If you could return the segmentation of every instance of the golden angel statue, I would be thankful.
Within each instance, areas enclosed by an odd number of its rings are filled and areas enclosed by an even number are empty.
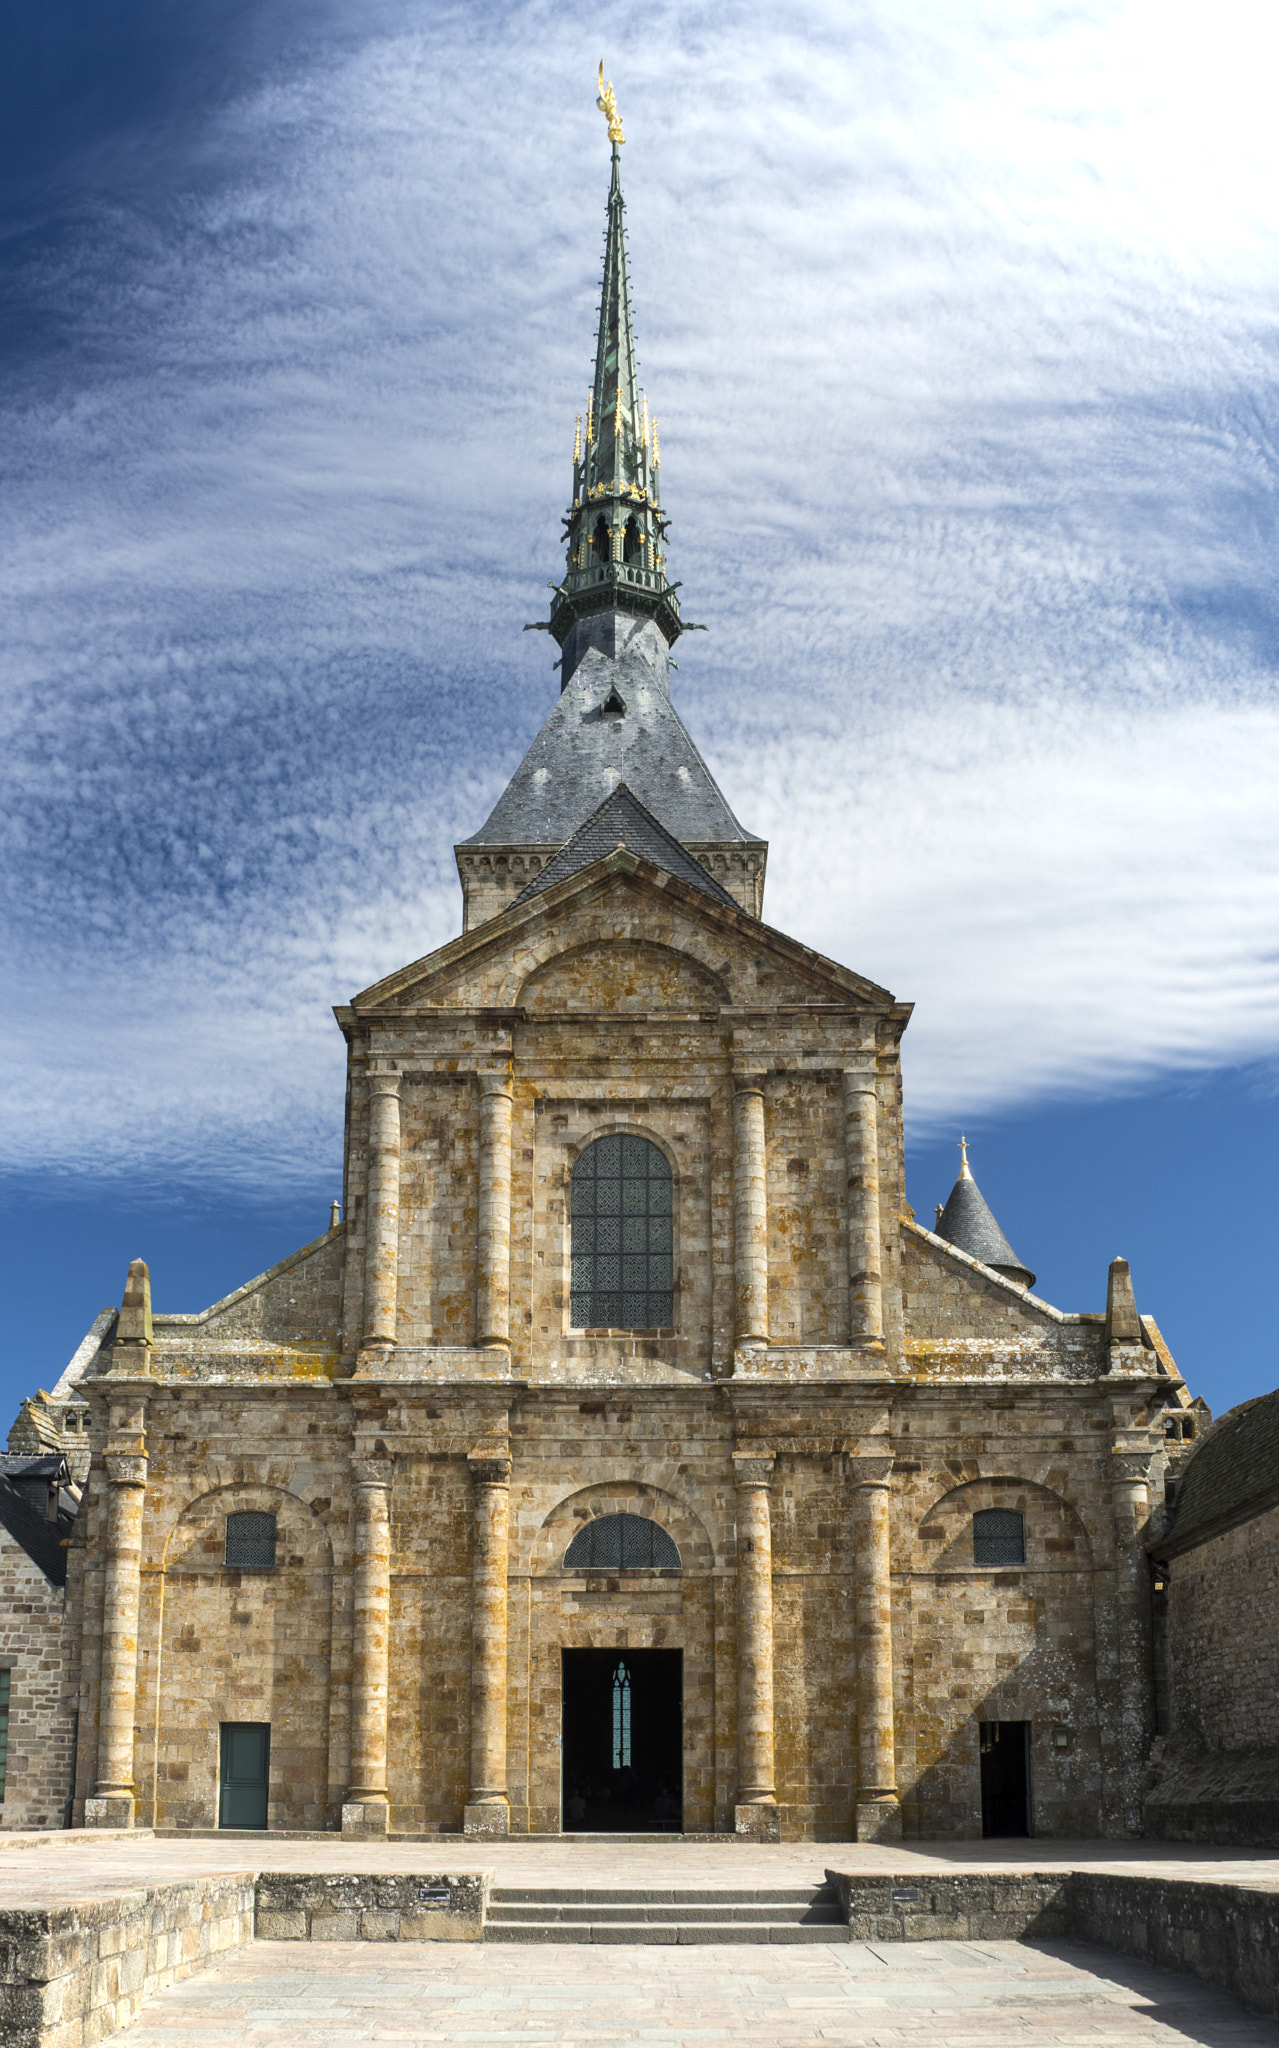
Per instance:
[[[603,59],[599,66],[599,95],[597,99],[597,107],[605,114],[608,126],[608,137],[613,144],[624,144],[625,139],[612,83],[605,81],[603,74]]]

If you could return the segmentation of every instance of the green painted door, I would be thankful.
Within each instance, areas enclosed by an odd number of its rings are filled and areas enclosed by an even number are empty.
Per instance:
[[[222,1724],[219,1826],[223,1828],[265,1829],[267,1825],[270,1731],[269,1724]]]

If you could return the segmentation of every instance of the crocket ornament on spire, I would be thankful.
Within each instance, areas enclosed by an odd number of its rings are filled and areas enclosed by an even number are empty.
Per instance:
[[[599,65],[599,95],[596,103],[599,110],[605,114],[609,139],[615,146],[624,144],[625,140],[613,85],[603,77],[603,58]]]

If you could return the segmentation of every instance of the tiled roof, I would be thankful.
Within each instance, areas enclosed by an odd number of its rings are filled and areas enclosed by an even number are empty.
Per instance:
[[[1216,1527],[1247,1519],[1250,1510],[1260,1512],[1279,1499],[1279,1394],[1279,1389],[1241,1405],[1223,1416],[1185,1462],[1177,1492],[1174,1519],[1164,1546],[1171,1552],[1188,1547],[1190,1539],[1212,1533]]]
[[[657,820],[623,782],[595,810],[514,901],[523,903],[614,851],[619,845],[724,904],[737,908],[733,898]]]
[[[66,1583],[67,1561],[63,1527],[39,1513],[7,1477],[0,1475],[0,1524],[21,1547],[53,1585],[62,1586]]]
[[[1034,1285],[1035,1276],[1017,1257],[970,1174],[965,1170],[956,1182],[937,1225],[936,1234],[982,1263],[1027,1286]]]
[[[562,846],[621,781],[680,843],[759,843],[735,818],[673,705],[664,661],[656,666],[636,650],[612,658],[593,648],[581,661],[484,825],[464,845]],[[625,707],[621,714],[602,709],[615,690]]]

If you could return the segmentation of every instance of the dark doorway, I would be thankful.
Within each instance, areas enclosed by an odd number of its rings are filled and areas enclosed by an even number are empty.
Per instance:
[[[263,1829],[267,1827],[270,1732],[269,1724],[222,1724],[219,1824],[222,1828]]]
[[[1030,1723],[1022,1721],[979,1723],[982,1821],[983,1837],[1029,1837],[1031,1833],[1030,1772]]]
[[[563,1650],[562,1655],[562,1826],[564,1831],[677,1832],[682,1831],[682,1650]]]

